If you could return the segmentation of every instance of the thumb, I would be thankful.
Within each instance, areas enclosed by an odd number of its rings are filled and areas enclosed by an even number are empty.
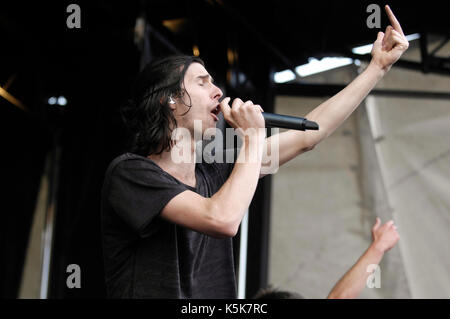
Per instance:
[[[377,217],[376,220],[376,222],[372,229],[374,231],[375,231],[380,227],[381,221],[379,217]]]
[[[382,42],[383,39],[385,34],[381,31],[379,32],[378,32],[377,36],[377,40],[375,41],[379,42]]]
[[[384,35],[385,35],[382,31],[378,32],[376,41],[374,43],[374,47],[379,48],[381,48],[383,41]]]

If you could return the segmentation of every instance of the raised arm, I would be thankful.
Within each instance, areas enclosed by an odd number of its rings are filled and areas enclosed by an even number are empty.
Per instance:
[[[385,33],[379,32],[376,40],[373,45],[372,53],[372,59],[367,68],[346,87],[334,96],[318,106],[305,116],[307,118],[318,123],[320,128],[320,131],[303,131],[290,130],[267,139],[267,146],[270,150],[271,139],[276,138],[279,140],[279,165],[283,164],[302,153],[311,150],[319,143],[334,132],[350,115],[359,105],[374,87],[378,82],[407,49],[409,45],[404,35],[401,27],[390,8],[386,5],[385,9],[392,25],[388,26]]]
[[[391,249],[400,239],[393,221],[390,221],[380,227],[381,221],[378,217],[372,229],[373,242],[355,264],[337,283],[331,291],[327,298],[330,299],[349,299],[356,298],[364,288],[368,278],[371,274],[368,270],[369,265],[378,265],[381,261],[385,252]]]

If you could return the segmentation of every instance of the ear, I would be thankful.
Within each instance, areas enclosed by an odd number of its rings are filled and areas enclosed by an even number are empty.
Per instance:
[[[176,108],[176,101],[171,97],[173,96],[169,96],[168,104],[169,106],[172,110],[173,112]]]
[[[170,97],[166,100],[169,107],[173,110],[177,109],[176,108],[175,103],[176,105],[176,101],[171,97],[173,96],[168,96]],[[160,99],[160,103],[161,105],[164,104],[164,97],[161,97]]]

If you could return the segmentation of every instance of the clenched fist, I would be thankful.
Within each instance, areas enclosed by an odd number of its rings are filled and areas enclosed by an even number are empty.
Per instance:
[[[231,108],[229,105],[230,97],[226,97],[220,104],[220,108],[222,112],[227,123],[238,131],[239,134],[247,134],[251,131],[260,132],[265,132],[265,121],[262,115],[263,110],[260,105],[256,105],[251,101],[247,101],[244,103],[241,99],[237,98],[233,101]]]
[[[381,221],[378,217],[375,224],[372,229],[373,243],[374,247],[381,252],[385,252],[391,249],[397,243],[399,239],[399,235],[397,232],[397,228],[392,220],[388,222],[381,226]]]

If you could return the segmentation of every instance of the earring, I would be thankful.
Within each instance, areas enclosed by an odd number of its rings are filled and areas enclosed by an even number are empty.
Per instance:
[[[177,103],[173,100],[172,96],[169,96],[169,104],[174,104]]]

